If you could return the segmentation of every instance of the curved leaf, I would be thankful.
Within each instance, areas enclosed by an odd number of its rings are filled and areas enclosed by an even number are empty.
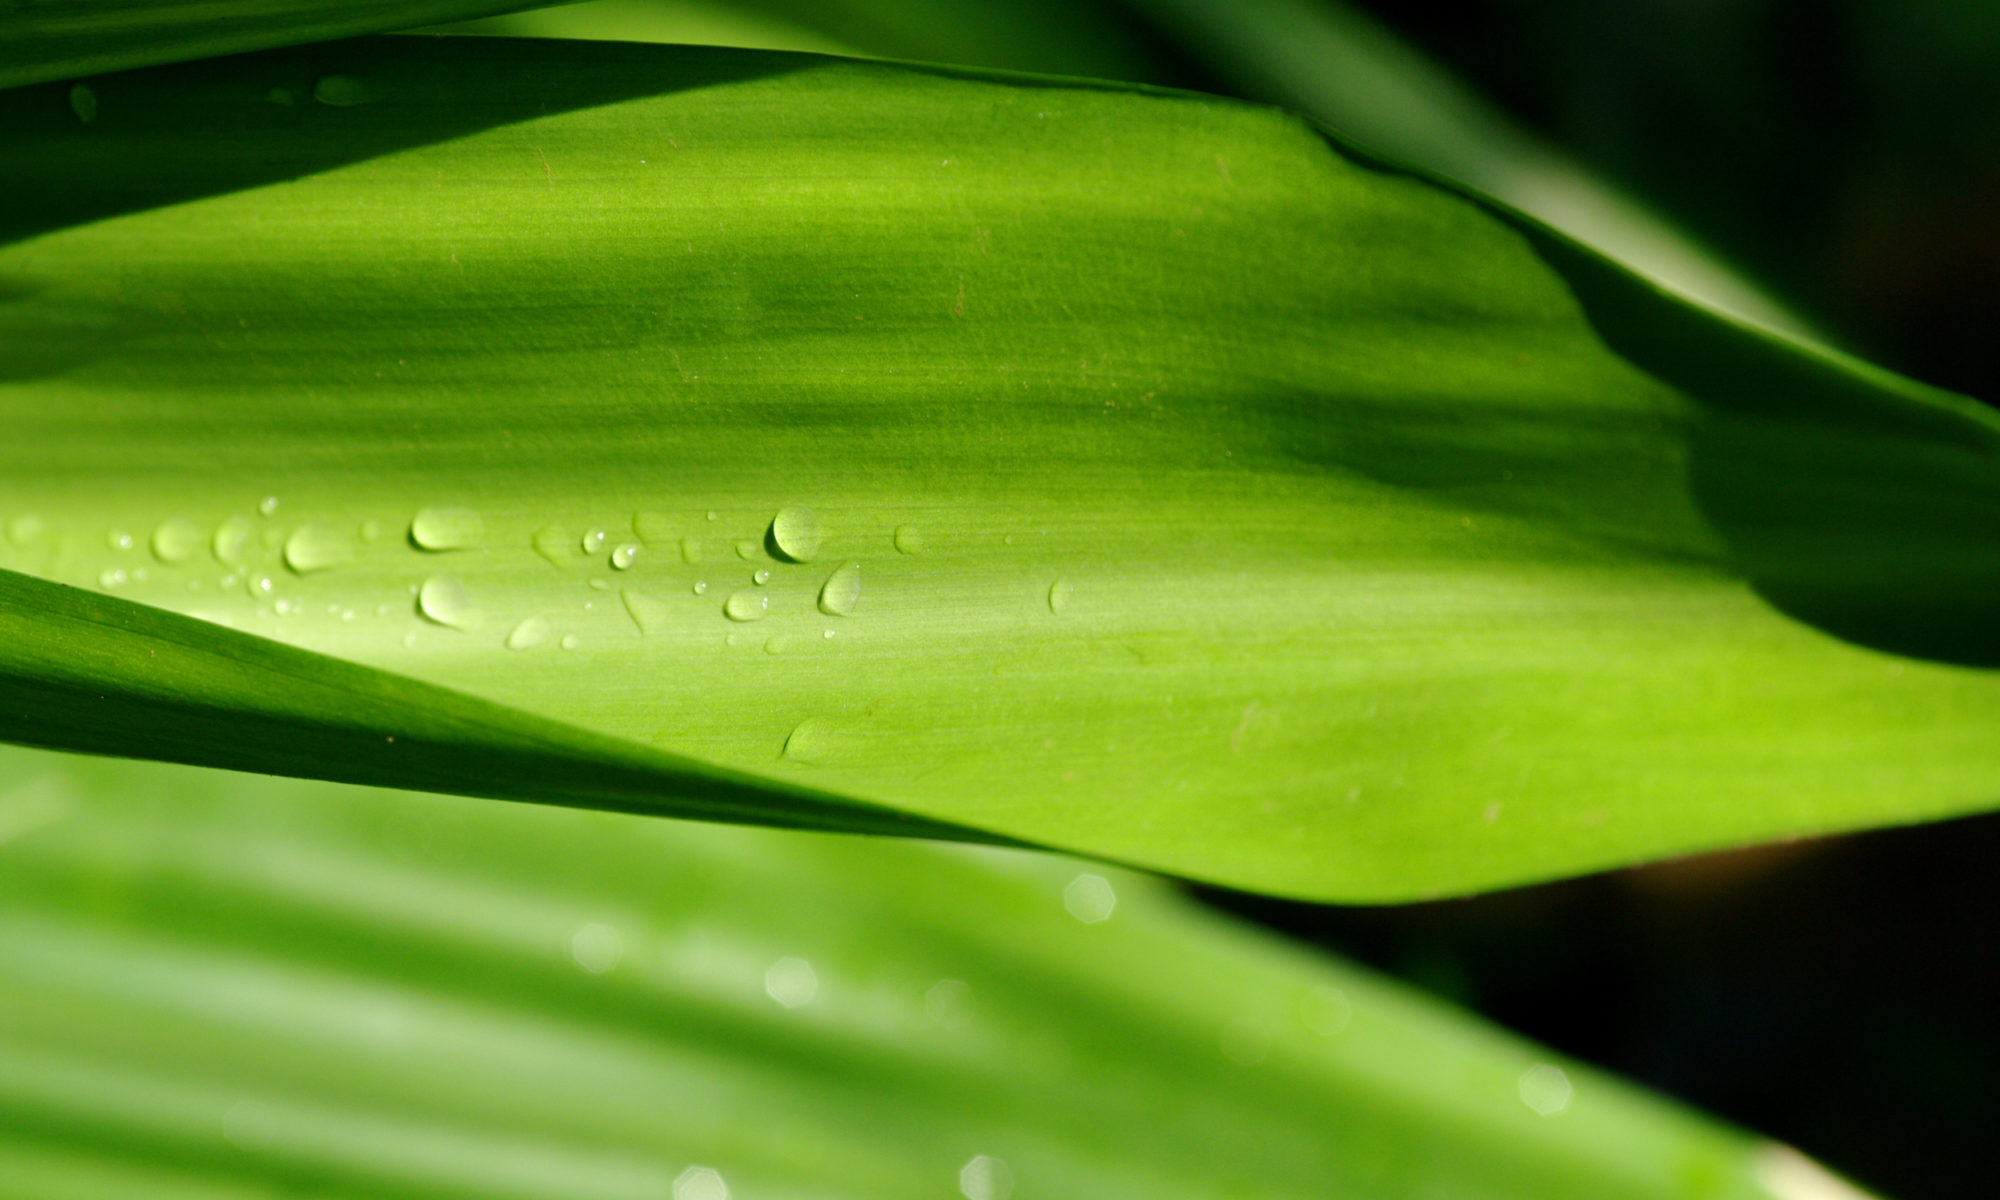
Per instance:
[[[647,1200],[731,1197],[1260,1197],[1794,1200],[1831,1193],[1786,1189],[1805,1160],[1715,1125],[1353,968],[1309,957],[1194,910],[1150,880],[1023,855],[945,853],[914,845],[711,827],[7,752],[0,762],[0,1194],[153,1198],[286,1194]]]
[[[103,590],[727,770],[1011,837],[1290,895],[1379,900],[1487,887],[1740,841],[1968,811],[1996,800],[1995,422],[1975,406],[1695,311],[1532,224],[1350,156],[1295,117],[1201,96],[776,55],[512,41],[380,39],[107,80],[99,120],[77,124],[52,88],[12,92],[0,113],[21,169],[44,186],[0,198],[0,411],[14,436],[0,449],[0,566]],[[335,73],[375,102],[340,108],[266,105],[265,91]],[[773,520],[796,505],[816,513],[815,553],[773,542]],[[274,747],[262,770],[318,770],[306,744]]]

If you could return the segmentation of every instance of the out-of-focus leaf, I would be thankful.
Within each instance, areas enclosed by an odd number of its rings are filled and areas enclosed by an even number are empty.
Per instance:
[[[1802,1162],[1357,970],[1301,954],[1191,909],[1149,880],[1033,856],[712,827],[7,751],[0,758],[0,1197],[466,1196],[584,1200],[939,1197],[1396,1197],[1758,1200]]]
[[[502,40],[377,39],[107,79],[97,122],[76,123],[55,88],[10,92],[0,113],[18,167],[42,186],[0,197],[0,415],[0,565],[178,611],[688,760],[1008,837],[1292,895],[1375,900],[1471,890],[1748,840],[1967,812],[2000,800],[1996,424],[1973,405],[1844,361],[1797,350],[1682,304],[1534,225],[1348,155],[1298,118],[1209,97],[777,55]],[[31,679],[78,642],[25,607],[4,655]],[[260,742],[259,770],[326,772],[329,744]],[[257,98],[331,77],[368,104],[282,107]],[[161,677],[137,698],[202,710],[208,695]],[[64,728],[25,713],[0,732]]]
[[[12,0],[0,5],[0,88],[197,58],[470,18],[532,6],[533,0]],[[72,99],[79,117],[94,120],[94,96],[87,88]]]

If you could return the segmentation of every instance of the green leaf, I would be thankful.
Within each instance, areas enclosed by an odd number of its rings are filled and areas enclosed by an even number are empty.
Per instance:
[[[184,60],[488,15],[532,6],[532,0],[136,0],[11,0],[0,8],[0,88]],[[85,85],[74,101],[80,119],[94,120],[94,93]]]
[[[1366,972],[1311,957],[1195,910],[1151,880],[1035,856],[722,828],[8,751],[0,769],[0,1194],[41,1197],[323,1195],[687,1199],[734,1197],[1267,1197],[1806,1198],[1787,1183],[1811,1164],[1485,1026]]]
[[[183,612],[582,731],[777,785],[1248,888],[1323,898],[1390,900],[1501,885],[1743,841],[1931,817],[1993,804],[2000,706],[1995,421],[1965,401],[1774,340],[1682,304],[1529,222],[1355,157],[1295,117],[1204,96],[779,55],[500,40],[383,38],[107,79],[96,123],[77,123],[56,88],[10,92],[0,110],[17,170],[40,185],[0,196],[1,566]],[[18,679],[89,645],[19,584],[6,668]],[[327,773],[346,729],[263,740],[256,769]],[[15,708],[0,733],[107,750],[115,736]],[[332,75],[373,103],[282,107],[260,97]],[[817,554],[778,554],[772,523],[793,505],[816,513]],[[518,796],[538,788],[511,758],[451,786]],[[158,623],[148,635],[240,659],[238,635]],[[140,700],[212,713],[210,689],[160,676]],[[655,811],[716,812],[663,780]],[[170,754],[134,729],[126,753]]]

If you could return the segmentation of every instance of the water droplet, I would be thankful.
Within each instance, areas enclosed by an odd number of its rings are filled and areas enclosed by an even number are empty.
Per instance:
[[[273,609],[277,615],[282,616],[289,615],[295,607],[289,599],[280,598],[273,604]]]
[[[608,540],[608,532],[602,529],[592,529],[583,535],[579,543],[582,553],[587,556],[594,555],[602,551]]]
[[[996,1157],[981,1154],[971,1159],[960,1169],[959,1180],[961,1194],[968,1200],[1009,1200],[1014,1187],[1014,1180],[1010,1169],[1004,1161]]]
[[[706,514],[706,519],[712,522],[718,520],[720,514],[715,510],[708,510]]]
[[[827,614],[845,616],[851,614],[858,603],[861,592],[861,563],[850,561],[837,568],[827,579],[820,592],[818,603],[819,608]]]
[[[825,639],[830,640],[836,636],[836,631],[832,629],[827,629],[823,631],[822,637]]]
[[[1352,1005],[1344,992],[1337,987],[1322,985],[1307,992],[1300,1002],[1300,1017],[1306,1027],[1319,1035],[1329,1037],[1337,1035],[1346,1029],[1352,1017]]]
[[[635,543],[623,543],[613,551],[610,561],[613,568],[619,570],[626,570],[631,568],[635,563],[640,551],[640,546]]]
[[[729,1200],[729,1189],[720,1173],[708,1167],[691,1166],[675,1179],[673,1186],[673,1200]]]
[[[1572,1084],[1563,1070],[1551,1064],[1539,1063],[1528,1068],[1518,1079],[1518,1093],[1522,1102],[1533,1111],[1545,1117],[1554,1117],[1564,1112],[1570,1105],[1573,1094]]]
[[[358,106],[369,102],[375,98],[372,89],[362,80],[346,74],[329,74],[320,78],[314,83],[313,98],[320,103],[332,107],[340,108]]]
[[[25,549],[42,538],[47,531],[47,526],[39,516],[28,514],[22,514],[9,519],[6,528],[7,539],[17,548]]]
[[[246,582],[246,590],[253,599],[262,599],[270,597],[274,593],[275,583],[273,577],[267,574],[260,574],[247,577]]]
[[[1073,918],[1085,924],[1095,924],[1106,920],[1111,916],[1116,905],[1115,890],[1105,877],[1092,873],[1084,873],[1076,876],[1064,889],[1064,906]]]
[[[773,656],[781,655],[792,646],[792,639],[786,634],[776,634],[767,639],[763,647],[766,653]]]
[[[267,91],[265,98],[269,103],[288,106],[294,103],[294,95],[289,89],[281,87],[273,87]]]
[[[782,751],[784,757],[803,764],[816,764],[826,762],[832,757],[837,746],[837,729],[831,723],[819,718],[809,718],[797,725],[787,738]]]
[[[85,124],[92,123],[98,115],[99,101],[93,90],[86,85],[77,84],[70,89],[68,95],[69,106],[79,121]]]
[[[765,991],[771,999],[788,1008],[798,1008],[810,1003],[816,995],[818,984],[816,972],[807,960],[790,956],[778,959],[769,967],[765,975]]]
[[[725,603],[725,614],[730,620],[740,622],[750,622],[762,619],[768,612],[768,596],[747,590],[743,590],[732,594]]]
[[[485,532],[483,520],[477,512],[463,507],[433,507],[420,510],[412,520],[409,530],[410,541],[419,548],[433,553],[469,549],[483,542]]]
[[[753,583],[758,586],[762,586],[768,584],[772,573],[767,569],[760,569],[753,573]]]
[[[587,582],[587,586],[595,591],[606,592],[613,590],[614,585],[609,579],[598,577],[592,577]]]
[[[702,595],[707,591],[708,585],[706,581],[697,581],[692,586],[692,593],[695,595]]]
[[[459,629],[469,629],[476,623],[477,613],[463,584],[451,575],[432,575],[421,583],[418,598],[419,610],[424,617],[438,624]]]
[[[354,620],[356,616],[356,611],[351,608],[343,608],[339,614],[340,620],[344,622],[350,622]]]
[[[543,645],[552,638],[552,627],[547,619],[538,616],[524,619],[508,634],[505,643],[508,648],[514,650],[527,650]]]
[[[257,507],[260,514],[266,517],[274,515],[279,506],[279,500],[274,496],[267,496],[260,501]]]
[[[129,551],[134,546],[134,539],[130,533],[119,530],[114,530],[107,535],[107,545],[112,549],[120,551]]]
[[[793,562],[809,563],[818,553],[822,537],[819,521],[811,509],[802,505],[789,505],[778,511],[769,529],[770,540],[778,555]]]
[[[735,541],[734,548],[737,556],[744,561],[756,561],[760,556],[760,546],[755,540],[743,539]]]
[[[554,566],[565,567],[575,560],[576,555],[572,549],[571,535],[567,531],[550,525],[539,530],[532,537],[533,549]]]
[[[913,525],[905,524],[897,527],[893,534],[894,547],[900,553],[907,555],[914,555],[922,553],[924,548],[924,540],[920,531]]]
[[[623,957],[623,939],[616,928],[599,922],[591,922],[580,927],[573,935],[571,941],[572,958],[580,968],[592,974],[603,974],[614,968]]]
[[[150,538],[150,547],[154,556],[163,563],[175,564],[183,562],[195,554],[204,539],[202,529],[192,521],[182,518],[172,518],[158,525]]]
[[[671,612],[663,602],[631,588],[621,589],[621,599],[629,616],[642,634],[655,632],[665,628],[671,619]]]
[[[106,589],[122,586],[127,580],[127,572],[121,568],[107,568],[100,573],[99,580],[100,586]]]
[[[575,651],[583,644],[580,636],[572,633],[564,636],[559,644],[564,651]]]
[[[352,555],[351,547],[341,535],[323,526],[308,524],[299,527],[286,540],[283,547],[283,561],[294,573],[305,574],[332,568],[349,560]]]
[[[680,546],[681,555],[684,562],[691,565],[700,563],[702,559],[702,550],[700,540],[691,536],[681,539]]]
[[[653,548],[668,544],[673,540],[672,523],[665,515],[653,512],[639,512],[634,515],[632,522],[633,532],[646,547]]]
[[[1069,580],[1058,580],[1051,584],[1047,596],[1047,603],[1051,613],[1061,613],[1069,605],[1074,593],[1074,586]]]
[[[235,565],[241,561],[242,555],[254,532],[254,527],[248,519],[240,516],[233,516],[223,521],[214,533],[211,543],[211,550],[217,561],[225,565]]]

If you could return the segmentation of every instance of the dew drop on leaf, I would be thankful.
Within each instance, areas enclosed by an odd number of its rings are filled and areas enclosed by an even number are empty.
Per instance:
[[[449,575],[433,575],[421,583],[418,596],[419,611],[426,618],[438,624],[459,629],[470,629],[476,622],[477,615],[466,589],[458,579]]]
[[[850,615],[858,603],[861,593],[861,563],[850,561],[837,568],[827,579],[820,592],[818,603],[820,609],[827,614],[843,616]]]
[[[321,77],[315,82],[313,91],[314,99],[320,103],[332,107],[352,107],[364,104],[374,99],[373,91],[361,80],[353,76],[344,74],[330,74]]]
[[[742,539],[735,542],[735,551],[739,558],[745,561],[756,561],[760,555],[760,545],[753,539]]]
[[[247,518],[236,516],[225,519],[213,534],[211,549],[216,560],[226,566],[240,563],[245,549],[252,537],[253,525]]]
[[[583,535],[579,543],[582,553],[588,556],[601,552],[608,540],[608,532],[600,528],[590,530]]]
[[[413,519],[410,528],[410,541],[419,548],[434,553],[472,548],[480,544],[485,536],[483,520],[477,512],[463,507],[434,507],[421,510]]]
[[[294,573],[305,574],[325,570],[339,565],[351,558],[351,549],[344,538],[324,526],[308,524],[298,527],[286,540],[283,547],[283,561]]]
[[[771,572],[767,569],[760,569],[753,573],[753,583],[759,586],[767,585],[771,577]]]
[[[127,579],[127,572],[121,568],[107,568],[99,574],[99,585],[107,590],[123,585]]]
[[[163,563],[176,564],[186,561],[198,551],[204,539],[202,529],[192,521],[184,518],[170,518],[157,526],[150,538],[150,548],[155,558]]]
[[[640,552],[640,546],[635,543],[625,543],[618,546],[612,553],[610,561],[613,568],[619,570],[626,570],[631,568],[635,563]]]
[[[94,122],[98,114],[99,106],[98,98],[92,89],[82,83],[72,86],[68,94],[69,107],[81,123],[88,124]]]
[[[832,726],[819,718],[809,718],[797,725],[788,737],[783,748],[783,757],[804,764],[824,763],[832,754],[835,742],[835,732]]]
[[[120,530],[114,530],[107,535],[107,545],[112,549],[122,551],[130,550],[134,544],[134,539],[130,533]]]
[[[821,546],[822,534],[817,517],[811,509],[802,505],[788,505],[779,511],[770,525],[770,540],[778,555],[792,562],[805,563],[812,561]]]
[[[665,515],[654,512],[639,512],[634,515],[632,522],[633,532],[646,547],[656,548],[672,541],[672,522]]]
[[[895,549],[901,554],[912,555],[922,553],[925,544],[921,532],[913,525],[905,524],[899,526],[894,530],[893,539]]]
[[[571,535],[566,531],[550,525],[539,530],[532,536],[532,544],[537,553],[556,567],[566,567],[576,556],[571,550]]]
[[[1068,580],[1057,580],[1050,586],[1047,596],[1047,603],[1051,613],[1061,613],[1069,605],[1074,593],[1074,585]]]
[[[684,562],[691,565],[700,563],[703,557],[700,540],[693,537],[684,537],[680,543],[681,556]]]
[[[746,590],[733,593],[725,603],[725,614],[730,620],[740,622],[750,622],[762,619],[768,612],[768,595]]]
[[[547,619],[540,617],[531,617],[522,621],[508,634],[505,643],[508,648],[514,650],[527,650],[543,645],[551,639],[552,627]]]

